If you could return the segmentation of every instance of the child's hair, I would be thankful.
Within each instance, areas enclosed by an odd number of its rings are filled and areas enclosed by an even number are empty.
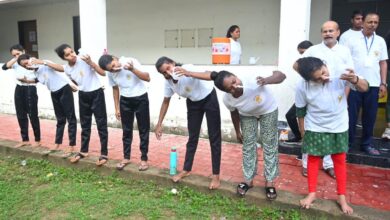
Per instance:
[[[14,44],[16,45],[11,46],[9,51],[12,52],[12,50],[17,50],[23,52],[24,50],[23,46],[19,44]]]
[[[157,70],[157,71],[161,73],[160,70],[161,66],[164,64],[175,64],[175,66],[181,66],[182,64],[176,62],[170,58],[169,58],[165,56],[161,57],[157,60],[157,61],[155,65],[155,66]]]
[[[210,77],[214,82],[214,84],[219,90],[224,91],[225,91],[225,89],[223,85],[224,79],[227,77],[234,76],[234,74],[230,72],[226,71],[222,71],[218,72],[215,71],[211,72]]]
[[[232,36],[231,33],[235,31],[238,27],[239,29],[239,26],[237,25],[232,25],[232,27],[231,25],[227,31],[226,37],[229,38],[233,37]]]
[[[21,61],[26,60],[28,60],[32,57],[28,54],[22,54],[18,57],[17,62],[20,66],[21,65]]]
[[[297,60],[298,68],[297,70],[300,75],[307,81],[308,81],[311,79],[314,72],[319,69],[324,65],[325,65],[323,61],[321,59],[314,57],[304,57],[306,58],[301,58]]]
[[[60,58],[63,59],[64,59],[65,52],[63,51],[67,48],[71,48],[71,46],[67,44],[62,44],[58,46],[55,50],[55,51]]]
[[[312,46],[314,45],[309,41],[307,40],[300,42],[297,47],[297,49],[307,49]]]
[[[102,55],[99,59],[98,63],[101,69],[105,70],[106,72],[107,70],[107,65],[111,63],[113,61],[113,57],[114,56],[110,55],[106,54],[108,55]]]

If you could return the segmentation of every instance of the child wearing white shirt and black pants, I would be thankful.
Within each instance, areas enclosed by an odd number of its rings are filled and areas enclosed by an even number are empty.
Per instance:
[[[55,147],[59,148],[62,144],[65,125],[67,120],[68,120],[69,147],[66,151],[66,155],[69,155],[75,149],[73,149],[76,144],[77,122],[75,114],[72,89],[77,90],[76,87],[65,74],[56,72],[56,71],[63,72],[64,70],[62,66],[49,61],[45,61],[34,58],[27,54],[22,54],[18,59],[18,64],[25,68],[34,70],[36,78],[32,81],[25,78],[19,80],[25,83],[35,83],[39,82],[47,86],[47,87],[51,92],[51,96],[55,114],[57,121],[57,126],[55,140]]]
[[[173,181],[176,182],[190,174],[198,142],[203,116],[206,115],[209,140],[210,141],[212,165],[212,180],[209,185],[209,189],[217,189],[220,185],[220,181],[219,176],[220,172],[221,152],[221,121],[219,105],[217,95],[212,83],[201,80],[191,77],[184,76],[176,78],[175,72],[183,73],[194,69],[194,65],[186,65],[182,67],[170,58],[166,57],[160,57],[156,63],[156,69],[164,76],[165,80],[164,99],[160,111],[159,120],[156,126],[155,132],[157,139],[160,139],[162,135],[162,123],[169,106],[170,99],[174,93],[186,98],[187,110],[187,115],[189,138],[186,147],[186,153],[183,171],[173,177]]]
[[[144,171],[148,169],[148,155],[150,123],[149,102],[147,89],[143,81],[149,82],[150,78],[149,73],[141,71],[142,68],[140,63],[135,58],[123,58],[119,59],[111,55],[102,55],[99,60],[99,66],[104,70],[109,71],[107,75],[110,85],[113,89],[113,93],[116,119],[121,120],[123,131],[123,142],[124,160],[117,165],[117,170],[122,170],[130,161],[131,145],[133,137],[133,130],[134,116],[136,116],[140,139],[141,163],[140,161],[139,171]]]
[[[18,80],[23,78],[34,79],[35,76],[32,70],[28,70],[24,68],[17,64],[17,60],[19,56],[25,53],[24,48],[20,44],[14,45],[10,48],[10,52],[13,58],[2,66],[2,70],[14,69],[16,76],[16,85],[14,97],[15,104],[15,108],[21,135],[23,141],[18,144],[14,147],[19,147],[29,145],[29,135],[28,128],[29,118],[33,129],[35,138],[35,144],[32,146],[40,146],[41,135],[40,130],[40,123],[38,115],[38,99],[37,92],[36,83],[24,83]]]
[[[66,44],[62,44],[55,49],[58,56],[62,59],[68,62],[64,67],[65,73],[76,83],[79,88],[79,99],[80,121],[82,130],[81,135],[81,149],[79,153],[69,161],[75,163],[87,156],[88,156],[89,144],[91,132],[92,118],[92,114],[94,115],[96,122],[100,139],[101,149],[101,155],[96,163],[97,167],[105,164],[108,160],[108,151],[107,147],[108,141],[107,118],[104,93],[99,80],[96,74],[97,73],[102,76],[105,76],[105,71],[99,67],[96,63],[94,63],[88,55],[80,57],[78,57],[70,46]]]

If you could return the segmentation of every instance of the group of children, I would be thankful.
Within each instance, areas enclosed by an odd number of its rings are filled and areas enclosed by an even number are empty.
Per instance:
[[[97,65],[88,55],[78,56],[68,44],[62,44],[55,49],[58,56],[67,62],[63,66],[49,61],[33,58],[24,52],[23,48],[19,45],[11,47],[10,52],[14,58],[4,64],[3,69],[14,68],[16,72],[17,84],[15,92],[15,105],[22,138],[21,146],[29,144],[27,114],[33,126],[36,144],[40,145],[39,121],[37,111],[38,99],[35,86],[38,81],[47,86],[51,93],[57,124],[55,143],[58,148],[62,144],[65,122],[68,121],[69,146],[68,153],[73,152],[76,144],[76,122],[72,91],[78,90],[81,128],[81,150],[76,154],[69,160],[74,163],[87,156],[91,132],[92,114],[95,117],[101,144],[101,153],[96,165],[100,166],[108,162],[108,144],[107,117],[104,92],[100,84],[97,74],[108,77],[109,83],[113,88],[115,115],[122,123],[123,135],[123,150],[124,158],[116,167],[121,171],[130,161],[134,116],[136,117],[139,130],[141,158],[138,170],[143,171],[148,169],[148,153],[150,122],[148,93],[144,83],[150,81],[150,74],[142,70],[140,63],[134,58],[118,58],[111,55],[101,55]],[[183,171],[172,178],[176,182],[190,174],[198,142],[203,115],[206,115],[210,143],[213,175],[209,187],[214,190],[220,186],[221,138],[221,121],[219,104],[214,86],[224,92],[223,102],[230,111],[232,120],[238,141],[243,144],[243,174],[245,181],[237,185],[237,194],[244,196],[253,185],[253,180],[257,173],[258,162],[257,151],[259,142],[264,152],[264,175],[266,179],[265,194],[270,201],[277,197],[274,181],[279,174],[277,121],[278,117],[278,107],[268,85],[281,83],[287,77],[281,71],[274,71],[270,77],[256,77],[224,71],[217,72],[199,71],[194,65],[182,65],[167,57],[160,57],[156,63],[156,69],[165,79],[164,96],[155,130],[156,139],[161,139],[163,121],[168,109],[171,96],[176,93],[186,99],[189,138],[187,144]],[[352,210],[345,201],[346,169],[345,153],[348,146],[347,135],[348,119],[347,106],[343,91],[346,86],[363,91],[367,89],[367,81],[348,70],[339,78],[329,79],[329,71],[324,63],[316,58],[308,57],[297,60],[295,67],[304,80],[298,85],[296,105],[299,119],[306,118],[304,128],[301,120],[300,126],[301,134],[304,139],[303,150],[309,153],[309,194],[301,203],[302,207],[309,208],[315,197],[316,181],[320,156],[330,153],[335,163],[337,186],[340,206],[345,213],[351,214]],[[337,114],[342,120],[332,123]],[[318,122],[319,117],[327,121]],[[260,125],[260,137],[257,136]]]

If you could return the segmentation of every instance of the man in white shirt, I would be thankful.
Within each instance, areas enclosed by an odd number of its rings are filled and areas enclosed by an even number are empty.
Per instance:
[[[340,37],[339,43],[344,45],[346,41],[352,37],[357,35],[361,35],[361,33],[363,22],[363,12],[360,10],[354,10],[351,17],[351,21],[352,27],[348,30],[343,33]]]
[[[369,90],[366,92],[351,91],[348,97],[349,123],[349,144],[351,148],[355,140],[356,123],[359,111],[362,106],[362,124],[363,128],[361,146],[361,150],[370,155],[380,155],[379,151],[373,147],[372,142],[373,131],[377,114],[378,102],[378,98],[384,96],[387,91],[387,85],[386,81],[387,75],[387,64],[386,60],[388,59],[386,44],[383,38],[375,34],[375,32],[379,24],[379,15],[375,13],[368,13],[363,20],[363,29],[360,35],[350,39],[345,44],[350,49],[354,62],[355,72],[364,77],[369,83]]]

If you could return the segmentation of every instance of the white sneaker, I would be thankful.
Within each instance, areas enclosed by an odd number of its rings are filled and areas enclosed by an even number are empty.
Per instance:
[[[390,128],[386,128],[383,134],[382,133],[382,138],[390,139]]]

